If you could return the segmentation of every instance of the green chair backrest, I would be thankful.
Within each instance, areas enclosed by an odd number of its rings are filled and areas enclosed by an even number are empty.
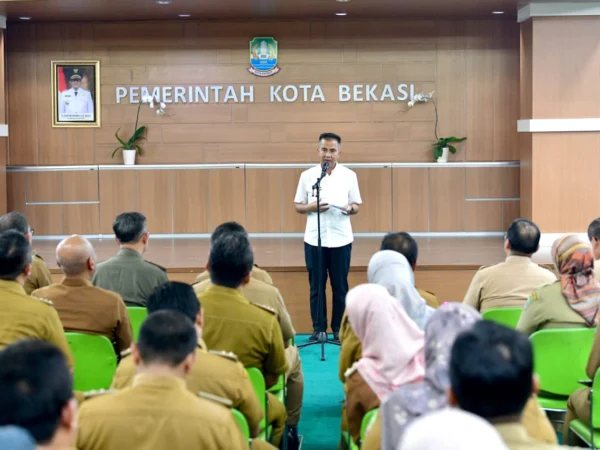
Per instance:
[[[130,322],[132,327],[133,337],[134,341],[137,342],[138,337],[142,322],[145,320],[148,314],[147,309],[144,307],[128,306],[127,309],[129,316]]]
[[[372,425],[374,424],[378,416],[379,409],[377,408],[367,412],[362,421],[361,426],[361,441],[363,441]]]
[[[591,427],[595,429],[600,429],[600,369],[598,369],[594,377],[592,386],[591,411]]]
[[[245,367],[252,385],[262,407],[265,414],[263,418],[260,423],[260,429],[265,431],[266,427],[267,408],[266,391],[266,385],[264,377],[262,373],[259,369],[252,367]]]
[[[115,351],[112,344],[109,339],[104,336],[73,332],[65,332],[67,341],[75,361],[74,372],[74,390],[81,391],[85,391],[109,388],[116,370],[117,362]]]
[[[239,427],[246,441],[250,441],[250,433],[249,426],[245,417],[239,410],[233,409],[231,410],[235,420]]]
[[[530,340],[533,347],[534,359],[534,370],[540,378],[540,390],[554,395],[567,396],[581,387],[579,380],[588,379],[585,370],[590,353],[596,328],[564,328],[562,329],[552,329],[537,331],[530,336]]]
[[[483,319],[492,321],[506,326],[515,329],[522,313],[523,308],[517,307],[507,307],[505,308],[495,308],[485,311],[482,315]]]

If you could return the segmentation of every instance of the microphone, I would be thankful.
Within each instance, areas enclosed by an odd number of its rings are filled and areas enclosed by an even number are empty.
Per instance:
[[[325,162],[322,167],[322,176],[323,178],[326,174],[326,173],[329,168],[330,164],[329,162]]]

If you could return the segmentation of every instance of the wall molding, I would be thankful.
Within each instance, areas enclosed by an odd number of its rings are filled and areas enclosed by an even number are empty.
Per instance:
[[[534,17],[550,17],[573,16],[600,16],[600,2],[591,2],[587,3],[579,2],[564,2],[562,3],[531,3],[520,9],[519,8],[517,20],[520,23],[524,22]]]
[[[571,119],[526,119],[517,121],[517,130],[521,133],[548,132],[589,132],[600,131],[600,118],[573,118]]]

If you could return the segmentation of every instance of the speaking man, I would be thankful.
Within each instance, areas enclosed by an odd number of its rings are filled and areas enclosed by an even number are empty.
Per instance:
[[[319,136],[318,146],[319,164],[305,171],[301,174],[294,201],[297,213],[307,215],[304,243],[306,264],[309,276],[310,290],[310,304],[313,332],[308,341],[318,341],[318,332],[326,332],[327,322],[327,314],[325,296],[327,274],[329,274],[333,294],[331,327],[335,341],[339,341],[339,329],[345,306],[345,298],[348,291],[348,283],[347,279],[350,265],[353,237],[350,216],[358,213],[362,202],[359,190],[356,173],[338,163],[341,152],[341,137],[333,133],[324,133]],[[320,216],[322,249],[321,260],[321,273],[319,276],[317,206],[316,182],[320,180]],[[317,304],[321,292],[321,306]]]

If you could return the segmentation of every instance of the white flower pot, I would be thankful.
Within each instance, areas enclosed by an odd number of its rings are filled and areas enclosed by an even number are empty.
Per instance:
[[[122,150],[123,157],[123,161],[124,165],[134,165],[135,163],[135,159],[137,151],[134,149],[132,150]]]
[[[449,148],[444,146],[442,156],[440,156],[437,160],[438,163],[447,163],[448,161]]]

